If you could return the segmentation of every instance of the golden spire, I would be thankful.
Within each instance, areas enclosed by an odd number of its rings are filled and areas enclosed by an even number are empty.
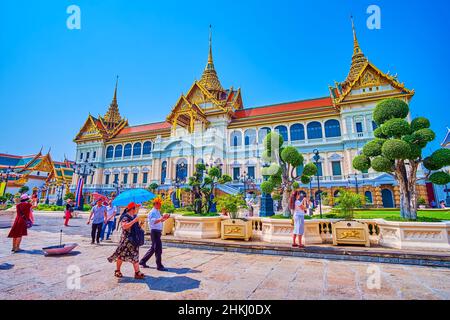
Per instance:
[[[113,98],[108,110],[104,117],[104,119],[109,127],[114,127],[114,125],[118,123],[122,120],[119,111],[117,100],[117,98],[118,76],[117,75],[115,88]]]
[[[210,24],[209,41],[209,51],[207,64],[200,80],[199,83],[204,86],[207,90],[212,91],[224,91],[224,90],[221,85],[214,67],[213,59],[212,54],[212,33],[211,26]]]
[[[362,67],[366,64],[367,60],[367,59],[364,55],[359,45],[354,24],[354,21],[352,15],[351,17],[353,36],[353,51],[352,62],[351,66],[350,71],[347,77],[346,82],[352,82],[354,81],[361,70]]]

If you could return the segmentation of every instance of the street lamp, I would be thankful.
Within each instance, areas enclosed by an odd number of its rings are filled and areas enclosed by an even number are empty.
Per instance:
[[[121,190],[123,187],[123,183],[119,183],[118,180],[114,180],[113,184],[112,184],[116,191],[116,196],[120,194]]]
[[[244,184],[244,198],[245,198],[247,190],[251,189],[246,187],[249,186],[253,183],[253,179],[248,175],[246,171],[244,171],[242,175],[239,177],[241,182]]]
[[[258,214],[262,217],[266,217],[274,215],[273,200],[269,192],[268,194],[267,194],[263,192],[261,193],[260,210],[260,214]],[[267,168],[270,167],[270,163],[266,162],[267,161],[262,161],[261,163],[263,168]],[[263,181],[267,181],[269,177],[269,175],[263,175]]]
[[[354,173],[355,181],[356,193],[359,194],[359,189],[358,180],[357,173]],[[351,175],[349,175],[348,178],[349,183],[351,183],[350,178],[351,180]]]
[[[320,219],[321,217],[322,219],[322,214],[321,197],[320,183],[319,174],[319,170],[317,170],[317,183],[319,199]],[[320,159],[319,151],[318,149],[314,149],[313,152],[314,153],[313,160],[315,161],[317,169],[320,166],[318,166]]]
[[[87,178],[89,176],[93,176],[95,172],[96,167],[93,163],[89,163],[87,159],[83,162],[82,162],[75,164],[74,168],[74,172],[83,179],[84,184],[86,184]],[[80,194],[78,195],[80,200],[79,203],[77,210],[82,210],[84,202],[82,189],[81,191],[80,189]]]
[[[179,200],[177,197],[177,192],[181,185],[185,183],[186,181],[186,175],[184,174],[186,169],[186,165],[185,162],[180,162],[182,163],[176,164],[176,174],[175,181],[172,183],[175,189],[175,195],[172,200],[175,208],[179,208],[180,206]]]

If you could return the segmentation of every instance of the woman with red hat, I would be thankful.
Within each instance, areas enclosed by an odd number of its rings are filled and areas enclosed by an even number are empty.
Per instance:
[[[28,194],[22,194],[20,198],[20,203],[16,205],[16,210],[17,212],[15,220],[9,233],[8,238],[13,238],[12,251],[13,253],[21,251],[20,246],[21,241],[23,236],[27,236],[27,228],[31,226],[31,220],[30,220],[32,205],[29,200],[30,200]]]
[[[133,202],[130,202],[119,219],[119,223],[122,228],[122,235],[118,246],[116,250],[107,260],[110,262],[116,261],[116,269],[114,275],[118,278],[123,277],[121,270],[121,266],[124,261],[133,263],[135,274],[134,279],[142,279],[146,276],[139,270],[139,245],[133,242],[131,235],[140,231],[141,230],[137,214],[138,205]]]

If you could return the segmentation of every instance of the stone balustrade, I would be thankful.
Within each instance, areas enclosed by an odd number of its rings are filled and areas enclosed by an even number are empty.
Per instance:
[[[408,249],[442,251],[450,250],[450,222],[433,223],[413,222],[393,222],[380,219],[357,219],[357,221],[366,223],[368,227],[370,244],[399,249]],[[220,228],[222,219],[228,219],[228,217],[215,217],[175,216],[175,229],[174,236],[182,238],[191,238],[200,239],[204,238],[217,239],[221,237]],[[275,219],[267,217],[247,217],[252,223],[252,240],[273,243],[292,244],[293,224],[291,219]],[[332,226],[333,222],[339,221],[339,219],[313,219],[305,221],[304,243],[308,245],[319,244],[329,244],[333,243]]]

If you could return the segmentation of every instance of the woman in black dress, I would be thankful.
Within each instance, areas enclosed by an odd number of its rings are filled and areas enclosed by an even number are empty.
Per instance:
[[[132,202],[127,207],[120,217],[119,222],[123,230],[119,244],[115,251],[108,259],[109,263],[110,262],[116,261],[116,265],[115,276],[119,278],[123,276],[121,272],[121,266],[123,261],[132,263],[134,268],[135,274],[135,279],[142,279],[146,276],[139,270],[139,247],[132,243],[129,238],[129,234],[131,231],[134,224],[139,223],[139,219],[137,215],[137,210],[138,206]]]

